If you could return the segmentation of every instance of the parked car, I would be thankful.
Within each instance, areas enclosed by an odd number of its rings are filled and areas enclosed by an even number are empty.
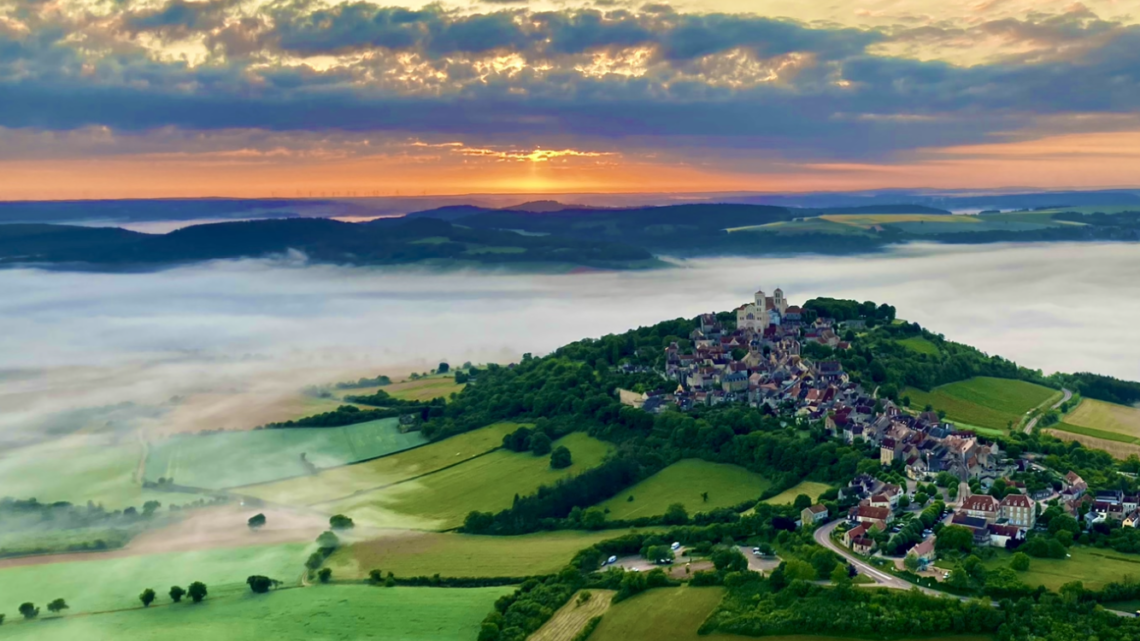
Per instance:
[[[610,556],[603,564],[604,565],[608,565],[616,563],[618,557],[614,556]]]

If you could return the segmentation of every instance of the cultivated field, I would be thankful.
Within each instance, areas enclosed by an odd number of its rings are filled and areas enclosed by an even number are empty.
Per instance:
[[[457,384],[452,376],[433,376],[415,380],[407,380],[377,388],[398,399],[413,401],[427,401],[438,397],[447,398],[453,393],[460,392],[466,384]],[[343,394],[353,395],[371,393],[372,387],[365,390],[352,390],[343,392]]]
[[[549,457],[499,450],[412,480],[330,503],[323,503],[315,506],[330,513],[343,513],[362,523],[379,527],[404,527],[416,529],[444,530],[458,527],[470,511],[497,511],[510,507],[515,495],[525,496],[534,492],[539,487],[598,465],[612,449],[610,445],[581,433],[573,433],[557,441],[556,445],[565,445],[572,452],[573,466],[560,470],[551,469]]]
[[[591,637],[591,641],[623,641],[640,640],[651,641],[695,641],[700,638],[696,632],[708,616],[713,612],[724,596],[723,587],[679,588],[660,588],[648,591],[611,606]],[[744,638],[717,635],[717,639],[740,639]]]
[[[182,504],[196,500],[198,496],[187,494],[174,495],[144,490],[136,479],[143,454],[143,446],[133,435],[118,437],[111,435],[76,435],[37,445],[0,452],[0,496],[36,498],[42,502],[67,501],[82,505],[89,500],[102,504],[108,509],[120,509],[132,506],[139,508],[148,500],[158,500],[165,504],[172,502]]]
[[[1120,554],[1111,550],[1074,546],[1068,549],[1072,557],[1068,559],[1054,559],[1032,558],[1029,571],[1018,573],[1019,578],[1032,587],[1043,584],[1048,590],[1057,591],[1063,584],[1073,581],[1081,581],[1086,588],[1096,590],[1103,588],[1105,584],[1112,582],[1120,582],[1127,578],[1140,579],[1140,556]],[[985,562],[986,566],[992,568],[1008,566],[1012,554],[1002,551],[995,557]]]
[[[310,473],[300,458],[303,453],[308,461],[319,468],[329,468],[405,450],[425,443],[426,439],[418,432],[399,433],[398,419],[393,418],[340,427],[269,429],[175,436],[152,445],[146,464],[146,479],[152,481],[165,477],[180,485],[213,489],[234,487],[305,475]]]
[[[577,552],[598,542],[622,536],[626,530],[593,532],[571,531],[546,532],[517,536],[480,536],[451,533],[392,531],[376,538],[342,547],[327,562],[338,578],[365,578],[370,570],[377,569],[404,577],[439,574],[450,577],[495,576],[519,577],[555,573],[569,562]]]
[[[831,488],[830,486],[825,484],[811,481],[804,481],[764,501],[764,503],[775,505],[784,504],[792,504],[797,496],[804,494],[810,496],[814,502],[819,496]]]
[[[670,504],[682,503],[690,514],[739,504],[745,501],[757,499],[772,483],[762,476],[737,466],[709,462],[697,459],[685,459],[674,464],[598,505],[609,510],[608,517],[612,519],[632,519],[644,516],[663,515]],[[709,493],[707,502],[700,496],[704,492]]]
[[[292,584],[298,583],[309,544],[298,544],[256,546],[132,556],[71,562],[51,563],[0,568],[0,612],[7,614],[8,622],[17,619],[16,607],[22,602],[32,602],[41,606],[56,598],[64,598],[70,606],[69,614],[135,607],[139,605],[138,594],[149,586],[159,594],[158,603],[170,602],[166,593],[172,585],[186,586],[196,580],[206,583],[212,597],[248,591],[245,581],[249,575],[262,574]],[[5,623],[3,635],[7,636],[9,627]]]
[[[495,599],[514,590],[510,587],[459,589],[398,587],[376,588],[360,585],[325,585],[308,588],[282,589],[258,596],[247,590],[239,594],[216,597],[212,587],[208,598],[200,604],[172,604],[163,596],[151,608],[22,623],[10,617],[3,627],[4,639],[46,641],[168,641],[172,639],[207,639],[221,641],[272,639],[276,641],[301,641],[343,639],[390,639],[402,641],[471,641],[478,636],[480,622],[492,608]]]
[[[1059,391],[1022,381],[984,377],[975,378],[938,387],[928,393],[914,388],[906,388],[901,395],[910,397],[912,410],[920,410],[929,404],[936,410],[944,410],[949,420],[990,429],[1006,430],[1011,422],[1016,427],[1029,411],[1055,398],[1059,400],[1062,395]]]
[[[1132,442],[1120,442],[1128,438],[1120,435],[1108,432],[1101,432],[1080,427],[1067,425],[1063,423],[1051,427],[1045,430],[1049,434],[1067,442],[1076,440],[1087,447],[1106,451],[1116,458],[1125,459],[1134,454],[1140,455],[1140,445]],[[1108,438],[1087,435],[1082,432],[1092,432]]]
[[[181,433],[196,433],[205,428],[212,430],[250,430],[258,426],[274,422],[280,422],[332,411],[344,403],[334,398],[319,398],[298,392],[282,393],[276,390],[261,389],[236,393],[214,392],[195,394],[181,400],[158,424],[152,434],[171,435]]]
[[[583,592],[576,593],[567,604],[560,608],[550,620],[528,638],[528,641],[573,641],[578,634],[592,618],[599,616],[607,611],[616,592],[611,590],[594,590],[589,592],[589,599],[584,603],[579,603],[578,598]]]
[[[278,503],[293,505],[307,505],[347,498],[354,494],[374,490],[461,463],[499,448],[505,435],[517,429],[521,425],[513,423],[498,423],[440,441],[366,462],[324,470],[315,475],[240,488],[239,493]]]
[[[1075,426],[1088,428],[1103,432],[1114,433],[1128,438],[1131,443],[1132,439],[1140,439],[1140,409],[1091,399],[1084,399],[1077,408],[1065,417],[1065,423]]]

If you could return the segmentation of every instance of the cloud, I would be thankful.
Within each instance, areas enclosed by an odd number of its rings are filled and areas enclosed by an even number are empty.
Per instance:
[[[698,138],[707,149],[748,149],[764,158],[896,160],[923,148],[977,144],[1035,131],[1038,122],[1064,115],[1132,114],[1140,100],[1140,28],[1102,20],[1084,9],[967,25],[858,29],[740,14],[687,13],[654,4],[635,9],[568,9],[549,11],[514,8],[458,13],[434,4],[415,10],[362,2],[328,5],[280,1],[257,12],[234,3],[171,0],[157,8],[116,10],[105,16],[71,15],[29,5],[19,15],[21,28],[0,29],[0,128],[52,131],[105,127],[115,132],[256,130],[307,133],[349,132],[460,139],[474,148],[606,148],[625,140],[653,141],[661,150],[691,146]],[[1027,49],[970,67],[888,51],[918,43],[947,43],[975,36],[1015,40]],[[551,138],[578,137],[581,144],[555,146]]]

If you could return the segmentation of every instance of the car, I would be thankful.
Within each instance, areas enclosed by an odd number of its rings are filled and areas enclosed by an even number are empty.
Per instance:
[[[618,557],[614,556],[610,556],[605,562],[603,565],[608,565],[616,563]]]
[[[760,555],[761,553],[760,548],[758,547],[753,547],[751,552],[755,555]]]
[[[681,545],[679,542],[675,542],[671,544],[671,548],[674,552],[680,549]]]

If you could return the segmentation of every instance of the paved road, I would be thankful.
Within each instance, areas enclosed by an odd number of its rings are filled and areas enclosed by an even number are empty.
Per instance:
[[[1062,389],[1063,398],[1050,407],[1051,411],[1057,409],[1062,405],[1073,397],[1073,393],[1067,389]],[[1038,423],[1040,416],[1037,416],[1030,420],[1026,425],[1024,429],[1024,434],[1031,434],[1033,429]]]

